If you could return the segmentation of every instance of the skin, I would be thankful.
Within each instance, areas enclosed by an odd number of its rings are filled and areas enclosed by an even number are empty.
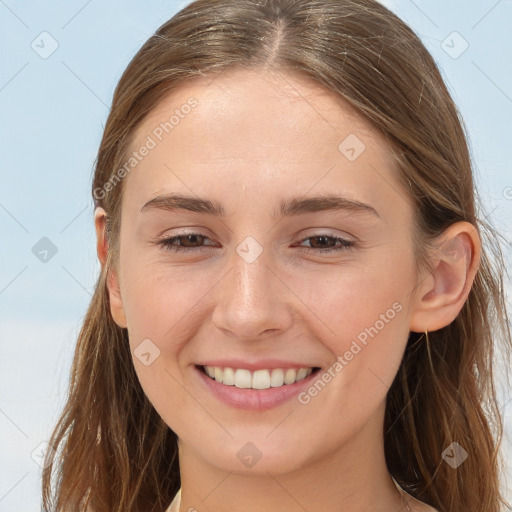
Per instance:
[[[132,352],[148,337],[161,353],[148,367],[133,357],[139,380],[154,407],[178,437],[182,484],[181,511],[220,512],[291,511],[405,511],[405,505],[386,468],[382,435],[386,394],[399,367],[410,331],[435,331],[455,319],[468,295],[480,258],[480,240],[473,225],[463,222],[452,225],[443,234],[432,257],[433,272],[417,271],[411,238],[414,205],[400,185],[385,140],[341,99],[302,77],[288,73],[236,71],[211,79],[200,78],[169,95],[138,127],[132,149],[140,147],[158,124],[193,96],[199,103],[123,180],[120,246],[120,260],[108,279],[112,316],[118,325],[128,330]],[[366,327],[372,326],[397,302],[402,308],[307,405],[294,399],[267,411],[244,411],[224,404],[201,387],[193,364],[217,357],[249,358],[274,357],[328,369]],[[334,193],[371,205],[380,215],[330,210],[277,219],[270,215],[282,199]],[[220,201],[228,213],[225,218],[184,210],[140,209],[148,200],[172,192]],[[158,239],[184,233],[201,233],[207,238],[193,240],[190,252],[174,253],[157,244]],[[252,236],[264,250],[254,262],[248,264],[235,250],[247,236]],[[365,143],[365,150],[352,162],[337,147],[351,133]],[[354,240],[355,246],[322,255],[322,234]],[[104,266],[108,248],[103,236],[105,213],[100,207],[95,212],[99,259]],[[251,468],[243,466],[236,453],[249,441],[261,452],[261,459]],[[409,497],[411,511],[433,510]]]

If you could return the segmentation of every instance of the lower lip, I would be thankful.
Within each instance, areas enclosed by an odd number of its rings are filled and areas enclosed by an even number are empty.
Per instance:
[[[242,389],[233,385],[229,386],[218,382],[207,375],[199,367],[194,367],[194,370],[198,375],[200,379],[214,395],[224,403],[230,406],[241,409],[257,411],[262,411],[274,408],[284,403],[300,393],[305,388],[310,384],[311,380],[316,377],[320,370],[314,371],[306,378],[292,384],[258,390],[248,388]]]

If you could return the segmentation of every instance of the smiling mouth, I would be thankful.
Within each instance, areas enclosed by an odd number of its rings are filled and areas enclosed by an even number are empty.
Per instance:
[[[242,389],[253,389],[260,390],[272,388],[277,388],[290,385],[300,381],[306,378],[312,374],[319,371],[320,367],[306,367],[298,369],[286,368],[263,369],[252,371],[240,368],[220,367],[201,365],[195,367],[204,373],[213,380],[221,384],[228,386],[233,386]]]

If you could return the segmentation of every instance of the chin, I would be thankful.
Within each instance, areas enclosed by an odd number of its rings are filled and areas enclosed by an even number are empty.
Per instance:
[[[309,452],[313,447],[308,445],[308,450],[304,450],[303,442],[286,445],[278,435],[274,440],[259,441],[255,440],[251,441],[251,436],[237,436],[233,439],[217,444],[217,448],[213,451],[209,443],[209,450],[203,450],[198,446],[197,452],[212,465],[224,471],[244,474],[268,476],[268,473],[275,474],[282,474],[292,472],[305,465],[309,456],[314,456]],[[264,435],[268,435],[268,429]]]

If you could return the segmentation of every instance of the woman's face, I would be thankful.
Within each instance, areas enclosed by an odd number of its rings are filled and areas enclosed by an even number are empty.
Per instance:
[[[294,75],[239,71],[193,82],[169,95],[139,126],[131,149],[136,152],[123,183],[119,270],[120,300],[111,288],[112,313],[117,322],[128,330],[134,365],[142,386],[152,404],[187,449],[206,462],[227,471],[276,472],[292,470],[381,433],[386,393],[399,367],[410,329],[417,278],[411,237],[413,206],[398,181],[393,161],[381,136],[348,108],[345,103],[316,84]],[[200,365],[233,368],[233,372],[216,370],[218,379],[228,379],[226,384],[207,377]],[[280,384],[283,377],[292,380],[310,373],[288,370],[320,368],[295,384]],[[267,389],[247,389],[247,384]]]

